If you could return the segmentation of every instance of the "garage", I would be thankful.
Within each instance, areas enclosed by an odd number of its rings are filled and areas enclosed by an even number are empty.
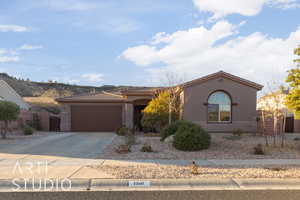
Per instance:
[[[72,105],[71,108],[71,130],[74,131],[90,132],[105,131],[114,131],[117,127],[121,127],[122,123],[122,105],[98,105],[100,104],[94,105],[88,105],[84,104],[86,105]]]

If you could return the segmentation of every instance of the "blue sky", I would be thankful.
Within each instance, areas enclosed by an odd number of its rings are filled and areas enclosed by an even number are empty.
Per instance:
[[[296,0],[230,0],[224,1],[214,0],[67,0],[0,0],[0,71],[8,73],[12,75],[37,81],[55,80],[62,82],[96,86],[108,84],[121,85],[158,85],[163,83],[168,74],[173,74],[181,80],[189,80],[222,70],[264,84],[274,81],[282,82],[288,69],[295,66],[293,62],[293,49],[300,44],[300,2]]]

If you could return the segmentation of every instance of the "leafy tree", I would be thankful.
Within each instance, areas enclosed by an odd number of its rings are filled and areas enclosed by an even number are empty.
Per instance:
[[[142,124],[144,128],[152,130],[159,131],[160,129],[168,124],[169,116],[169,106],[170,98],[172,98],[169,91],[165,89],[165,91],[160,92],[157,97],[152,99],[149,103],[147,107],[143,110]],[[172,113],[172,118],[174,119],[178,119],[178,115],[177,111]]]
[[[291,89],[289,93],[286,97],[285,102],[286,106],[295,113],[295,117],[296,119],[300,119],[300,68],[299,70],[300,64],[300,58],[294,60],[297,64],[297,68],[289,70],[288,72],[288,76],[286,80],[287,84],[288,82]],[[294,51],[294,53],[295,55],[300,56],[300,44]]]
[[[12,102],[6,101],[0,101],[0,121],[3,121],[4,123],[4,128],[1,129],[1,133],[2,139],[5,139],[8,131],[8,124],[10,121],[17,120],[20,112],[20,109],[18,105]]]

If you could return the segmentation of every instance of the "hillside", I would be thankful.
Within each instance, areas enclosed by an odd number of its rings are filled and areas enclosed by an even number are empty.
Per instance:
[[[13,88],[23,97],[50,97],[55,98],[69,96],[74,95],[78,95],[91,93],[95,93],[103,91],[112,90],[119,90],[123,88],[129,88],[131,87],[121,86],[106,85],[98,87],[90,86],[83,86],[67,84],[54,82],[36,82],[28,80],[20,79],[8,75],[8,74],[4,73],[0,73],[0,79],[4,80]]]

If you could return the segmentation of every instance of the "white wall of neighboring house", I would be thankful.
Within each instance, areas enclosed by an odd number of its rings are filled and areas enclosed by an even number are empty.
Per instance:
[[[16,103],[20,108],[24,110],[28,110],[30,107],[22,98],[16,91],[3,80],[0,80],[0,102],[1,100],[10,101]]]

